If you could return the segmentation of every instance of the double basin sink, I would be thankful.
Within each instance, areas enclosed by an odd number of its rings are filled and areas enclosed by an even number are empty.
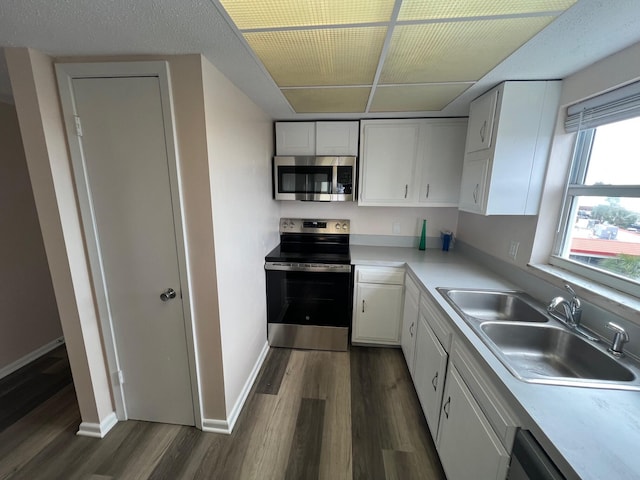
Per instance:
[[[525,382],[558,385],[627,390],[640,390],[640,369],[627,358],[616,358],[607,351],[606,344],[588,340],[574,333],[552,317],[528,295],[524,292],[438,288],[442,296],[475,332],[507,369],[517,378]]]

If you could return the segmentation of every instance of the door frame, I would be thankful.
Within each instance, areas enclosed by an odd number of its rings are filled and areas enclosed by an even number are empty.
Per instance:
[[[169,66],[167,61],[138,61],[132,62],[78,63],[56,63],[55,67],[75,183],[86,242],[89,263],[100,321],[110,380],[118,420],[128,420],[126,401],[119,374],[121,369],[106,285],[106,279],[100,252],[100,244],[82,145],[76,132],[75,116],[77,112],[73,91],[72,81],[77,78],[152,77],[158,78],[159,82],[169,174],[170,191],[173,208],[173,216],[182,298],[182,308],[185,328],[195,426],[202,430],[202,411],[200,395],[200,381],[196,353],[196,336],[192,313],[192,300],[190,292],[190,274],[187,259],[186,233],[183,218],[183,204],[178,164],[179,156],[176,140],[175,120]]]

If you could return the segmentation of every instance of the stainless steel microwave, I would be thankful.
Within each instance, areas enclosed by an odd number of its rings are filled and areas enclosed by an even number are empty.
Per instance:
[[[356,197],[356,170],[357,160],[355,156],[275,156],[273,163],[274,199],[279,200],[327,201],[354,201]]]

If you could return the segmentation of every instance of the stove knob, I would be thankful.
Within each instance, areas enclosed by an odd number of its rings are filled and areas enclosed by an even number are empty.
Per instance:
[[[342,229],[344,230],[348,230],[348,225],[345,223],[342,224]]]
[[[336,230],[340,230],[341,228],[341,227],[340,223],[336,223],[335,228]]]
[[[294,222],[292,221],[290,221],[289,226],[289,227],[293,229],[295,226]]]

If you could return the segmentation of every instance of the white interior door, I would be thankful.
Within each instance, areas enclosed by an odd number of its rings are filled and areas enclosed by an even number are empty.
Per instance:
[[[165,132],[159,81],[158,77],[116,77],[112,78],[74,78],[71,83],[72,94],[81,126],[80,146],[90,202],[92,206],[98,251],[111,319],[118,360],[124,379],[123,390],[127,417],[133,419],[190,425],[194,425],[194,411],[187,342],[181,294],[181,287]],[[161,299],[161,294],[171,288],[177,293],[174,298]]]

